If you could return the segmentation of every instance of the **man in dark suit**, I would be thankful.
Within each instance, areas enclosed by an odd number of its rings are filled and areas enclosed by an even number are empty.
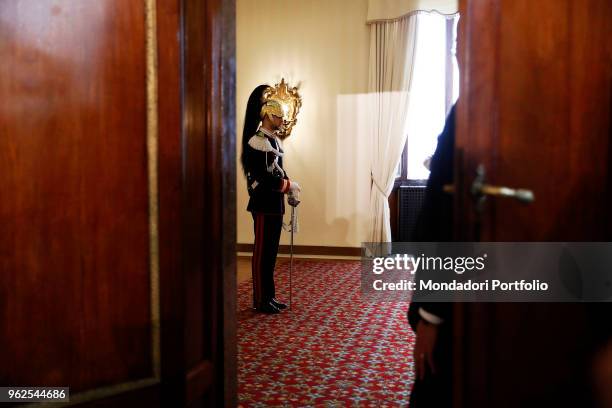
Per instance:
[[[416,374],[416,380],[412,391],[410,403],[410,408],[433,407],[440,408],[452,406],[452,303],[426,303],[412,302],[408,312],[408,320],[416,335],[416,343],[414,351]],[[419,242],[444,242],[453,240],[453,208],[452,195],[443,192],[444,185],[453,183],[453,163],[455,132],[455,106],[448,115],[444,129],[439,137],[436,150],[431,160],[429,177],[422,209],[415,230],[413,240]]]

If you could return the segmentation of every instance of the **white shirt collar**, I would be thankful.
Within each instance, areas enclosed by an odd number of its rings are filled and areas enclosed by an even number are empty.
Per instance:
[[[259,130],[266,135],[272,138],[276,138],[276,135],[271,131],[262,127],[261,126]]]

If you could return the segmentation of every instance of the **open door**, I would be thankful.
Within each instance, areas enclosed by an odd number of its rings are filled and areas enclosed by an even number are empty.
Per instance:
[[[70,387],[70,405],[96,407],[204,407],[236,405],[235,294],[235,219],[234,0],[36,0],[1,0],[0,5],[0,351],[0,386],[29,387]]]
[[[456,192],[455,208],[457,239],[468,241],[610,241],[611,176],[612,48],[612,3],[608,0],[461,0],[460,7],[459,57],[461,72],[461,96],[457,111],[456,162]],[[603,304],[462,304],[456,306],[455,383],[454,401],[458,407],[589,406],[589,367],[597,338],[607,322]],[[483,194],[486,200],[479,209],[472,190],[478,169],[480,179],[493,186],[524,189],[535,196],[533,203],[524,196],[505,197]]]

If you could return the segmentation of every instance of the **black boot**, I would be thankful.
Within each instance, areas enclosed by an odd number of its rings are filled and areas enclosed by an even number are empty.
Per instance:
[[[272,298],[270,302],[273,305],[280,310],[283,310],[287,308],[287,305],[281,302],[274,298]]]
[[[257,309],[259,312],[269,314],[276,314],[280,313],[280,310],[270,301],[271,302],[262,303]]]

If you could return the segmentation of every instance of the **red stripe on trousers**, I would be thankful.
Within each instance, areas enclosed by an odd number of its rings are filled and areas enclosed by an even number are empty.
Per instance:
[[[256,232],[255,236],[252,269],[252,276],[254,288],[254,303],[258,308],[262,300],[261,283],[261,260],[263,247],[264,215],[256,213],[255,222],[255,226]]]

